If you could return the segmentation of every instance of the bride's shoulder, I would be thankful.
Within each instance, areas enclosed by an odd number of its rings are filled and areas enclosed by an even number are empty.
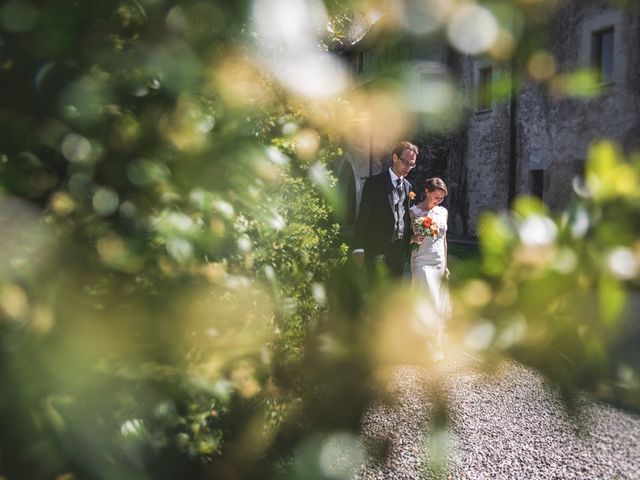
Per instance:
[[[446,215],[448,214],[448,210],[444,207],[440,206],[436,206],[434,209],[434,212],[439,215]]]

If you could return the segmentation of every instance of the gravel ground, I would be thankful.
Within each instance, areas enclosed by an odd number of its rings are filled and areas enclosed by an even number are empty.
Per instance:
[[[441,367],[437,374],[418,367],[397,367],[391,371],[387,397],[374,405],[365,416],[362,423],[362,433],[368,453],[368,459],[355,475],[354,480],[445,478],[450,479],[599,479],[640,479],[640,416],[627,413],[583,396],[580,400],[582,415],[577,419],[568,415],[559,397],[538,374],[517,364],[505,362],[492,376],[469,368],[469,364]],[[439,423],[438,390],[447,401],[450,420],[447,429],[434,427]]]

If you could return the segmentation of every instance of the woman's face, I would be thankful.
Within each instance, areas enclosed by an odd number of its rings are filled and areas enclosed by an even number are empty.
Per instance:
[[[425,197],[427,208],[430,209],[438,205],[443,201],[446,196],[446,194],[444,190],[438,188],[433,191],[425,190]]]

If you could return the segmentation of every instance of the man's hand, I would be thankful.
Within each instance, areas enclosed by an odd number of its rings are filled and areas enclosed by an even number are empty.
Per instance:
[[[363,267],[364,263],[364,252],[354,252],[352,255],[352,260],[355,265],[359,267]]]

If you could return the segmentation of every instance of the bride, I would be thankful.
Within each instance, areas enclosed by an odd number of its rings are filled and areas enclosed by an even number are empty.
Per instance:
[[[436,176],[425,181],[425,197],[422,202],[410,208],[410,212],[413,230],[411,241],[414,247],[411,256],[411,266],[412,284],[427,294],[437,314],[433,351],[434,360],[439,360],[443,358],[442,346],[444,338],[444,323],[448,316],[450,309],[448,291],[445,282],[449,275],[447,264],[447,242],[446,238],[448,214],[447,209],[439,205],[448,193],[447,187],[444,181]]]

